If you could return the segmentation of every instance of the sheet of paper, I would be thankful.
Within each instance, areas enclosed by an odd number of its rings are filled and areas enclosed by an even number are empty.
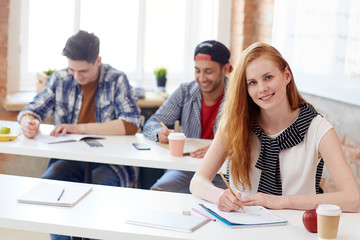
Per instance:
[[[261,206],[244,206],[245,213],[241,210],[229,212],[224,212],[218,209],[216,204],[205,203],[204,205],[222,217],[226,219],[230,222],[234,224],[268,224],[282,222],[286,221],[286,220],[272,213],[272,212],[265,208]]]

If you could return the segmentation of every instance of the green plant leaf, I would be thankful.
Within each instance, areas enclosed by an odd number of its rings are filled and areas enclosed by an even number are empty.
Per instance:
[[[167,74],[167,69],[164,67],[158,67],[154,69],[154,73],[156,77],[157,78],[161,79],[162,78],[166,78]]]
[[[47,71],[43,71],[45,75],[46,74],[48,76],[52,75],[56,70],[57,69],[48,69]]]

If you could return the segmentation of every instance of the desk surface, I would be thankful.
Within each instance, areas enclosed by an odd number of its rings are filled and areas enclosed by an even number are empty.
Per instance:
[[[0,153],[50,158],[56,158],[92,162],[98,162],[110,164],[127,165],[142,167],[169,169],[174,169],[188,171],[196,171],[202,160],[188,156],[180,157],[172,157],[167,149],[156,143],[147,139],[141,134],[137,134],[132,136],[106,136],[106,138],[98,141],[102,143],[105,147],[97,148],[90,148],[85,142],[72,142],[52,144],[48,144],[27,138],[21,135],[16,140],[8,142],[0,142]],[[135,142],[143,142],[149,145],[152,150],[136,150],[131,144]],[[17,122],[9,121],[0,121],[0,125],[10,126],[12,130],[20,128]],[[45,134],[49,134],[53,127],[52,125],[42,124],[39,130]]]
[[[181,214],[183,210],[189,210],[203,201],[189,194],[184,194],[105,186],[93,185],[93,191],[76,205],[71,208],[25,204],[17,203],[17,198],[41,181],[55,181],[42,179],[5,175],[0,175],[0,191],[7,194],[2,194],[0,200],[0,227],[40,232],[70,235],[101,239],[202,239],[250,239],[305,240],[317,239],[317,235],[307,231],[302,224],[302,217],[303,211],[285,210],[278,210],[273,212],[289,221],[286,226],[274,226],[251,228],[231,229],[219,221],[209,223],[192,233],[185,233],[127,224],[124,222],[130,214],[138,213],[148,209]],[[360,219],[360,213],[343,213],[341,217],[338,236],[340,240],[360,239],[360,230],[358,226]],[[63,184],[78,184],[78,183],[65,183]]]

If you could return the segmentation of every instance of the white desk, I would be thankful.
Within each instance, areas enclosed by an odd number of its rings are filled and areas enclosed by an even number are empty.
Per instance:
[[[54,181],[41,179],[6,175],[0,175],[0,189],[1,193],[0,202],[0,227],[22,230],[70,235],[101,239],[139,239],[143,240],[152,239],[222,239],[226,240],[239,239],[248,239],[261,240],[265,239],[288,240],[317,240],[317,235],[307,231],[302,223],[302,217],[303,211],[285,210],[273,211],[288,220],[288,224],[284,226],[232,229],[219,221],[209,223],[192,233],[185,233],[127,224],[125,222],[130,213],[135,213],[146,209],[150,209],[181,214],[183,210],[189,210],[203,201],[189,194],[184,194],[105,186],[93,185],[93,191],[75,206],[71,208],[25,204],[17,203],[17,198],[41,181]],[[343,213],[341,217],[338,237],[342,240],[349,240],[360,239],[360,213]]]
[[[171,157],[168,150],[154,142],[147,139],[141,134],[131,136],[106,136],[106,139],[98,140],[105,146],[100,148],[90,148],[85,142],[73,142],[53,144],[46,144],[32,139],[28,139],[21,134],[17,140],[6,142],[0,142],[0,153],[50,158],[56,158],[92,162],[98,162],[110,164],[127,165],[142,167],[183,170],[188,171],[196,171],[202,160],[188,156],[180,157]],[[135,142],[146,142],[151,148],[151,150],[136,150],[131,144]],[[0,121],[0,125],[10,126],[13,130],[20,127],[17,122],[9,121]],[[52,125],[41,124],[40,131],[48,134],[53,129]]]

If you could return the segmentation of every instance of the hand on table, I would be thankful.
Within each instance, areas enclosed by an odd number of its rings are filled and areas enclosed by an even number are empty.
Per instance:
[[[208,150],[210,146],[210,143],[209,145],[199,148],[194,151],[190,153],[190,156],[196,158],[203,158]]]
[[[271,195],[262,193],[258,193],[256,194],[247,196],[242,199],[242,203],[246,206],[261,206],[272,209],[283,209],[284,207],[284,205],[282,199],[285,199],[281,196]]]
[[[80,134],[81,132],[79,130],[79,126],[75,124],[58,124],[60,125],[56,125],[50,134],[52,136],[65,135],[69,133],[75,133]]]

